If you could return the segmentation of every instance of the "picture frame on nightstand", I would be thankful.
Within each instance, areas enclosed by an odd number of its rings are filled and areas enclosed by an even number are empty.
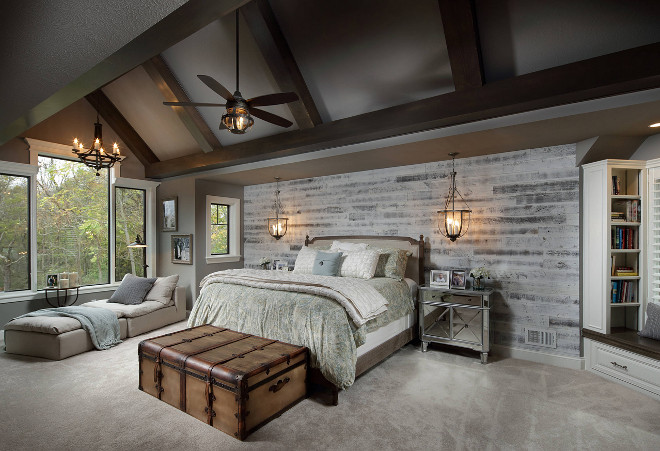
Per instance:
[[[449,288],[450,284],[450,272],[441,270],[430,270],[430,286],[442,288]]]
[[[450,284],[450,288],[454,289],[465,290],[466,288],[466,271],[462,270],[453,269],[451,272]]]

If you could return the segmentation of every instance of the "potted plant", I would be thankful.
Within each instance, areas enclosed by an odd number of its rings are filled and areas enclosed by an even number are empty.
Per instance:
[[[473,289],[480,291],[485,289],[484,280],[486,278],[490,279],[490,271],[486,267],[482,266],[473,269],[470,273],[470,275],[473,279]]]
[[[270,259],[267,257],[263,257],[259,262],[259,267],[260,265],[263,270],[268,269],[268,267],[270,263]]]

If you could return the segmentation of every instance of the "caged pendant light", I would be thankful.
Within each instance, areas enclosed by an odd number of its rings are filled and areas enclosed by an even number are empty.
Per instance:
[[[278,240],[286,234],[287,228],[288,218],[280,217],[281,212],[282,208],[280,200],[280,196],[279,183],[280,177],[275,177],[276,183],[276,196],[274,205],[275,213],[275,217],[268,218],[268,228],[269,234],[277,240]]]
[[[471,211],[468,205],[456,187],[455,157],[459,153],[453,152],[448,155],[452,157],[452,162],[451,183],[445,204],[445,208],[438,211],[439,231],[453,242],[458,238],[462,237],[468,231]]]

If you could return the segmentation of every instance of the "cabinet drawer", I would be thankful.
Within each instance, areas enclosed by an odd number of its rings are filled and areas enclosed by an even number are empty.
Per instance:
[[[422,290],[422,301],[431,302],[447,302],[463,304],[467,305],[480,306],[482,301],[480,296],[467,296],[452,294],[444,292],[429,290]]]
[[[590,363],[591,369],[644,389],[656,394],[660,396],[660,361],[658,361],[614,347],[597,342],[591,340]]]

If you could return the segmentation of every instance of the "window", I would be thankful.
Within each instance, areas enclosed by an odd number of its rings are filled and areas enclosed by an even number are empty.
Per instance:
[[[125,274],[129,273],[146,278],[145,260],[146,256],[146,248],[134,247],[128,248],[129,244],[135,243],[138,238],[144,243],[146,239],[146,190],[120,187],[115,187],[115,281],[121,281]]]
[[[37,177],[37,286],[41,288],[46,285],[46,275],[64,272],[78,272],[81,285],[106,284],[110,282],[109,219],[109,178],[107,169],[101,170],[100,176],[96,176],[96,171],[79,162],[44,156],[38,156],[39,171]]]
[[[229,205],[213,203],[211,203],[211,212],[210,210],[211,220],[210,224],[211,228],[211,255],[225,255],[229,254]]]
[[[206,196],[206,263],[238,262],[241,258],[240,237],[240,199],[229,198],[214,196]]]
[[[29,229],[29,177],[0,174],[0,292],[4,292],[28,289],[30,284],[30,263],[29,246],[30,242]]]

